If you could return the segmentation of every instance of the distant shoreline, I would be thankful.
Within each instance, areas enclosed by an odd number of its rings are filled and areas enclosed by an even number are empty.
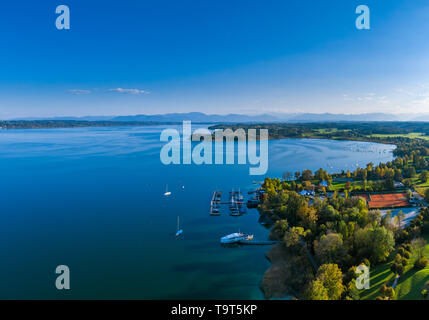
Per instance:
[[[176,122],[147,122],[125,121],[92,121],[70,120],[9,120],[6,121],[0,121],[0,129],[8,130],[9,129],[36,129],[71,128],[100,127],[113,127],[136,126],[145,126],[168,125],[178,125],[182,123]]]

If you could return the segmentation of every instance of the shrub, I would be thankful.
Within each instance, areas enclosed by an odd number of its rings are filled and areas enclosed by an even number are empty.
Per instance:
[[[405,251],[404,255],[403,255],[405,259],[410,259],[411,255],[412,254],[408,251]]]
[[[399,264],[400,264],[403,259],[401,255],[400,254],[396,254],[394,261],[394,263]]]
[[[403,263],[393,263],[390,268],[393,273],[400,275],[402,275],[405,269],[403,265],[401,264]]]
[[[395,292],[393,288],[391,287],[389,287],[384,284],[383,284],[380,289],[381,297],[386,297],[393,298],[395,296]]]
[[[353,267],[350,267],[345,275],[345,278],[346,282],[350,282],[352,280],[357,278],[359,276],[356,273],[356,271],[357,267],[355,266],[351,266]]]
[[[392,287],[388,287],[386,290],[385,295],[390,298],[392,299],[395,295],[395,292],[393,288]]]
[[[421,269],[425,268],[429,263],[429,260],[425,257],[422,258],[417,260],[414,265],[416,268]]]
[[[422,232],[427,234],[428,232],[429,234],[429,221],[425,221],[422,226],[421,228]]]
[[[370,261],[366,258],[361,262],[368,267],[370,267]]]
[[[410,252],[412,249],[412,245],[409,243],[405,244],[403,246],[406,250]]]
[[[387,287],[384,283],[380,288],[380,292],[382,296],[385,296],[385,294]]]

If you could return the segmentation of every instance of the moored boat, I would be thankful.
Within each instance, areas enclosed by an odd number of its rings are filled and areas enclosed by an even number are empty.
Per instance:
[[[184,230],[180,228],[180,224],[179,215],[177,218],[177,230],[175,236],[178,237],[181,235],[182,235],[183,231]]]
[[[221,238],[220,241],[223,244],[227,244],[238,243],[239,241],[246,240],[253,240],[253,235],[246,234],[244,233],[238,232],[236,233],[230,234]]]

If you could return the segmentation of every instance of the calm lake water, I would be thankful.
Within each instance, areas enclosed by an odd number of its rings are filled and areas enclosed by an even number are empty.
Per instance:
[[[225,210],[221,217],[209,217],[209,203],[214,189],[222,189],[224,201],[232,187],[246,192],[257,187],[251,182],[264,180],[262,176],[249,176],[248,165],[162,165],[158,155],[163,144],[159,140],[161,127],[122,127],[118,128],[91,128],[0,131],[0,298],[102,298],[161,299],[179,298],[188,299],[263,299],[259,284],[269,264],[264,255],[270,247],[262,246],[221,247],[219,237],[239,230],[254,234],[256,239],[265,239],[269,232],[258,223],[258,211],[252,210],[242,217],[230,217]],[[378,163],[391,160],[394,146],[360,142],[290,139],[269,142],[269,170],[266,176],[281,177],[284,171],[325,168],[332,172],[342,169],[352,169],[370,162]],[[55,287],[55,267],[61,264],[69,266],[71,274],[71,291],[58,291]],[[177,217],[179,215],[184,233],[182,238],[175,240]],[[172,195],[168,197],[163,196],[167,183]]]

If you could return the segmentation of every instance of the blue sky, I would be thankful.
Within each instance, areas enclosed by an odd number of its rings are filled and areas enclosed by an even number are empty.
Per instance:
[[[25,0],[0,5],[0,118],[63,116],[141,114],[199,111],[209,113],[321,112],[344,113],[385,112],[424,112],[429,109],[429,2],[421,0],[368,0],[286,1],[220,0],[216,1],[196,0],[85,1],[71,0],[37,2]],[[71,30],[55,29],[55,7],[61,4],[69,5],[71,13]],[[371,30],[357,30],[355,26],[355,7],[366,4],[371,10]]]

